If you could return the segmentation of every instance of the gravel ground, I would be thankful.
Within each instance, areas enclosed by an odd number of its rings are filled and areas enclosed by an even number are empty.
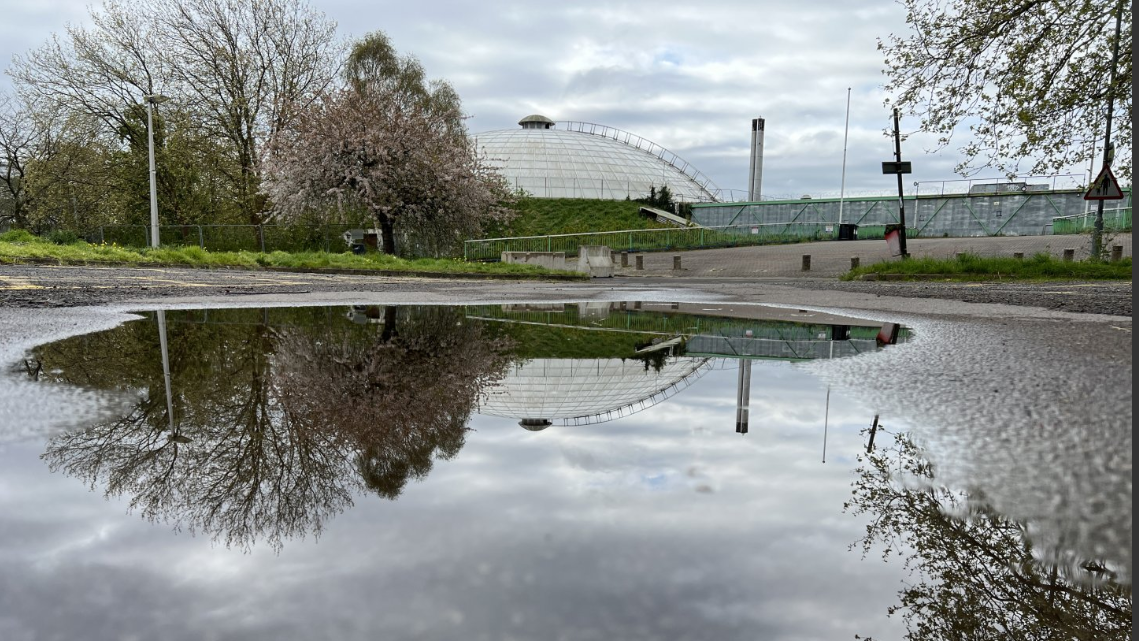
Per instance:
[[[990,303],[1023,306],[1041,307],[1052,310],[1080,313],[1090,313],[1132,317],[1132,282],[1086,282],[1080,281],[1013,283],[991,282],[981,283],[927,282],[875,282],[802,279],[784,284],[802,289],[846,291],[881,296],[954,300],[972,303]]]
[[[602,287],[635,291],[646,287],[688,289],[712,286],[722,292],[776,286],[817,291],[840,291],[873,296],[951,300],[1036,307],[1057,311],[1132,316],[1132,282],[1077,282],[989,283],[846,281],[814,277],[766,279],[732,278],[716,279],[697,276],[647,277],[620,277],[594,280],[587,283],[421,278],[291,273],[226,269],[68,267],[33,265],[0,265],[0,306],[15,308],[69,307],[207,297],[239,299],[265,295],[310,295],[324,293],[410,294],[415,292],[475,296],[485,293],[540,291],[548,297],[555,291],[565,292],[562,296],[573,297],[572,292],[594,291]]]

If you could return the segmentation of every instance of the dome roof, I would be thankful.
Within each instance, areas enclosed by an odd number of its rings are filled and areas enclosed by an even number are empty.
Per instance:
[[[646,369],[644,361],[633,359],[533,359],[512,367],[502,379],[484,389],[478,413],[507,418],[519,418],[524,428],[536,431],[558,420],[563,424],[584,424],[604,422],[634,413],[663,401],[701,376],[711,366],[708,358],[675,357],[668,359],[658,372],[653,366]]]
[[[532,128],[545,129],[552,128],[556,123],[552,120],[544,116],[537,114],[532,114],[521,119],[518,124],[524,128]]]
[[[651,189],[667,185],[675,201],[692,202],[712,202],[719,190],[709,179],[685,161],[666,149],[631,133],[602,125],[578,122],[555,122],[536,113],[519,121],[522,128],[484,132],[474,136],[478,151],[507,179],[512,189],[521,189],[536,197],[561,198],[586,198],[619,200],[648,196]]]

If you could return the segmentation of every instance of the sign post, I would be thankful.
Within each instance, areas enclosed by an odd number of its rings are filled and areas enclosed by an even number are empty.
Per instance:
[[[1096,178],[1092,182],[1082,199],[1090,201],[1119,200],[1125,198],[1116,178],[1111,170],[1109,165],[1105,164]]]
[[[900,255],[904,259],[909,257],[906,242],[906,234],[903,185],[902,175],[912,173],[911,162],[901,160],[899,121],[898,109],[894,107],[893,114],[895,149],[895,161],[882,162],[883,174],[897,174],[899,217],[898,234],[897,238]],[[888,228],[887,241],[890,242],[890,231]]]
[[[1084,199],[1097,200],[1097,209],[1092,236],[1091,257],[1094,262],[1102,259],[1104,222],[1103,218],[1104,200],[1122,198],[1122,194],[1110,168],[1114,154],[1114,146],[1111,140],[1116,78],[1119,64],[1119,47],[1123,7],[1124,3],[1120,1],[1116,10],[1115,36],[1113,46],[1110,81],[1107,93],[1108,98],[1107,105],[1103,165],[1099,177],[1094,181]],[[1115,192],[1120,192],[1118,197],[1112,197]]]

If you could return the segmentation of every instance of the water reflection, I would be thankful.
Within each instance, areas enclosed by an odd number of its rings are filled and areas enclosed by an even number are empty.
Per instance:
[[[952,490],[935,483],[934,466],[905,434],[895,434],[886,447],[873,448],[872,440],[858,470],[852,498],[844,509],[871,517],[865,534],[857,544],[865,555],[902,556],[911,576],[892,612],[900,611],[912,638],[932,639],[985,638],[1018,639],[1130,639],[1132,627],[1131,587],[1118,584],[1118,577],[1101,562],[1089,559],[1070,567],[1040,563],[1023,524],[1005,518],[985,505],[983,495]],[[877,415],[870,436],[879,428]]]
[[[161,312],[119,328],[38,348],[27,368],[40,379],[138,393],[129,414],[50,439],[43,456],[50,466],[113,496],[123,496],[141,514],[247,549],[260,541],[279,551],[287,540],[321,532],[330,519],[369,494],[412,506],[402,516],[427,522],[405,527],[417,545],[421,536],[444,548],[462,543],[455,537],[512,542],[497,562],[509,580],[564,554],[580,563],[615,555],[631,564],[625,574],[674,590],[653,603],[663,612],[700,599],[697,588],[735,576],[743,590],[754,575],[779,583],[763,572],[766,563],[740,550],[762,530],[779,530],[764,502],[810,482],[800,469],[774,482],[762,476],[779,446],[749,427],[752,413],[768,427],[775,395],[794,413],[823,408],[816,425],[826,462],[831,390],[789,389],[764,362],[852,356],[907,339],[906,329],[890,324],[804,324],[758,318],[731,318],[674,306],[591,305],[325,308]],[[1037,562],[1023,526],[978,507],[962,512],[962,496],[935,487],[930,464],[903,438],[886,449],[877,414],[857,447],[868,451],[846,508],[871,524],[860,544],[868,554],[903,552],[917,573],[897,607],[916,636],[934,638],[1025,637],[1118,638],[1130,620],[1130,595],[1105,568],[1091,563],[1076,577]],[[709,380],[734,394],[734,432],[750,436],[703,448],[710,435],[733,432],[732,416],[692,399],[679,445],[676,426],[619,422],[587,432],[575,428],[629,417]],[[431,474],[453,486],[480,489],[508,477],[517,487],[480,503],[471,491],[451,507],[474,502],[464,519],[450,519],[407,485]],[[462,472],[448,478],[442,461],[454,460],[467,445],[473,414],[508,418],[537,435],[529,436],[510,423],[512,439],[485,442]],[[651,501],[638,492],[615,492],[622,483],[648,494],[678,482],[671,469],[683,469],[683,482],[703,502]],[[811,533],[839,510],[837,505],[811,508],[825,515],[781,533],[806,560]],[[669,531],[708,539],[723,554],[712,559],[670,546]],[[674,573],[700,575],[701,563],[716,564],[715,578],[653,580],[655,563]],[[530,460],[535,451],[493,456],[528,439],[551,445],[540,464]],[[730,623],[738,615],[702,602],[701,608]],[[563,466],[543,476],[551,451],[561,452]],[[549,487],[573,482],[587,488],[578,493]],[[635,437],[638,445],[630,452],[613,453]],[[502,520],[502,527],[487,525],[486,512]],[[373,520],[367,537],[385,535]],[[615,603],[628,596],[615,590],[607,599]],[[690,562],[682,568],[668,565],[682,556]],[[532,536],[550,544],[525,547]],[[464,559],[451,559],[457,569],[470,566]],[[484,577],[481,564],[468,573]]]
[[[327,519],[351,505],[353,494],[363,488],[390,500],[398,497],[409,481],[426,477],[436,461],[453,458],[462,449],[472,412],[514,418],[527,430],[610,421],[656,405],[691,384],[718,362],[740,363],[736,432],[746,433],[751,359],[761,357],[793,360],[851,354],[874,349],[877,326],[834,326],[689,314],[676,310],[622,309],[623,305],[544,306],[422,307],[368,306],[342,311],[324,308],[155,312],[152,321],[131,322],[117,329],[47,345],[35,351],[36,372],[49,371],[51,380],[88,387],[137,391],[138,399],[124,417],[51,438],[43,456],[51,468],[81,479],[110,496],[125,496],[144,517],[208,534],[229,545],[248,547],[261,540],[278,549],[286,539],[320,532]]]
[[[476,406],[480,387],[501,375],[509,359],[504,341],[488,336],[481,325],[467,320],[460,309],[446,308],[389,308],[379,332],[348,323],[325,323],[320,312],[297,312],[285,326],[249,321],[254,313],[241,313],[198,323],[179,318],[167,341],[164,313],[157,314],[157,323],[130,323],[117,330],[56,344],[40,350],[38,357],[59,380],[82,385],[118,385],[140,390],[139,400],[125,417],[51,439],[43,456],[52,468],[80,478],[111,495],[125,495],[144,516],[213,535],[228,545],[250,546],[259,538],[278,548],[285,539],[320,531],[325,520],[351,504],[353,493],[361,486],[391,500],[397,497],[409,480],[425,477],[436,459],[452,458],[463,446],[468,420]]]

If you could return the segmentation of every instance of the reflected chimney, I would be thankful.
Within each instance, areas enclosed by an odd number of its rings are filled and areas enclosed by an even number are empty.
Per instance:
[[[739,366],[737,399],[736,432],[742,434],[748,434],[749,416],[750,387],[752,364],[751,359],[740,359]]]

